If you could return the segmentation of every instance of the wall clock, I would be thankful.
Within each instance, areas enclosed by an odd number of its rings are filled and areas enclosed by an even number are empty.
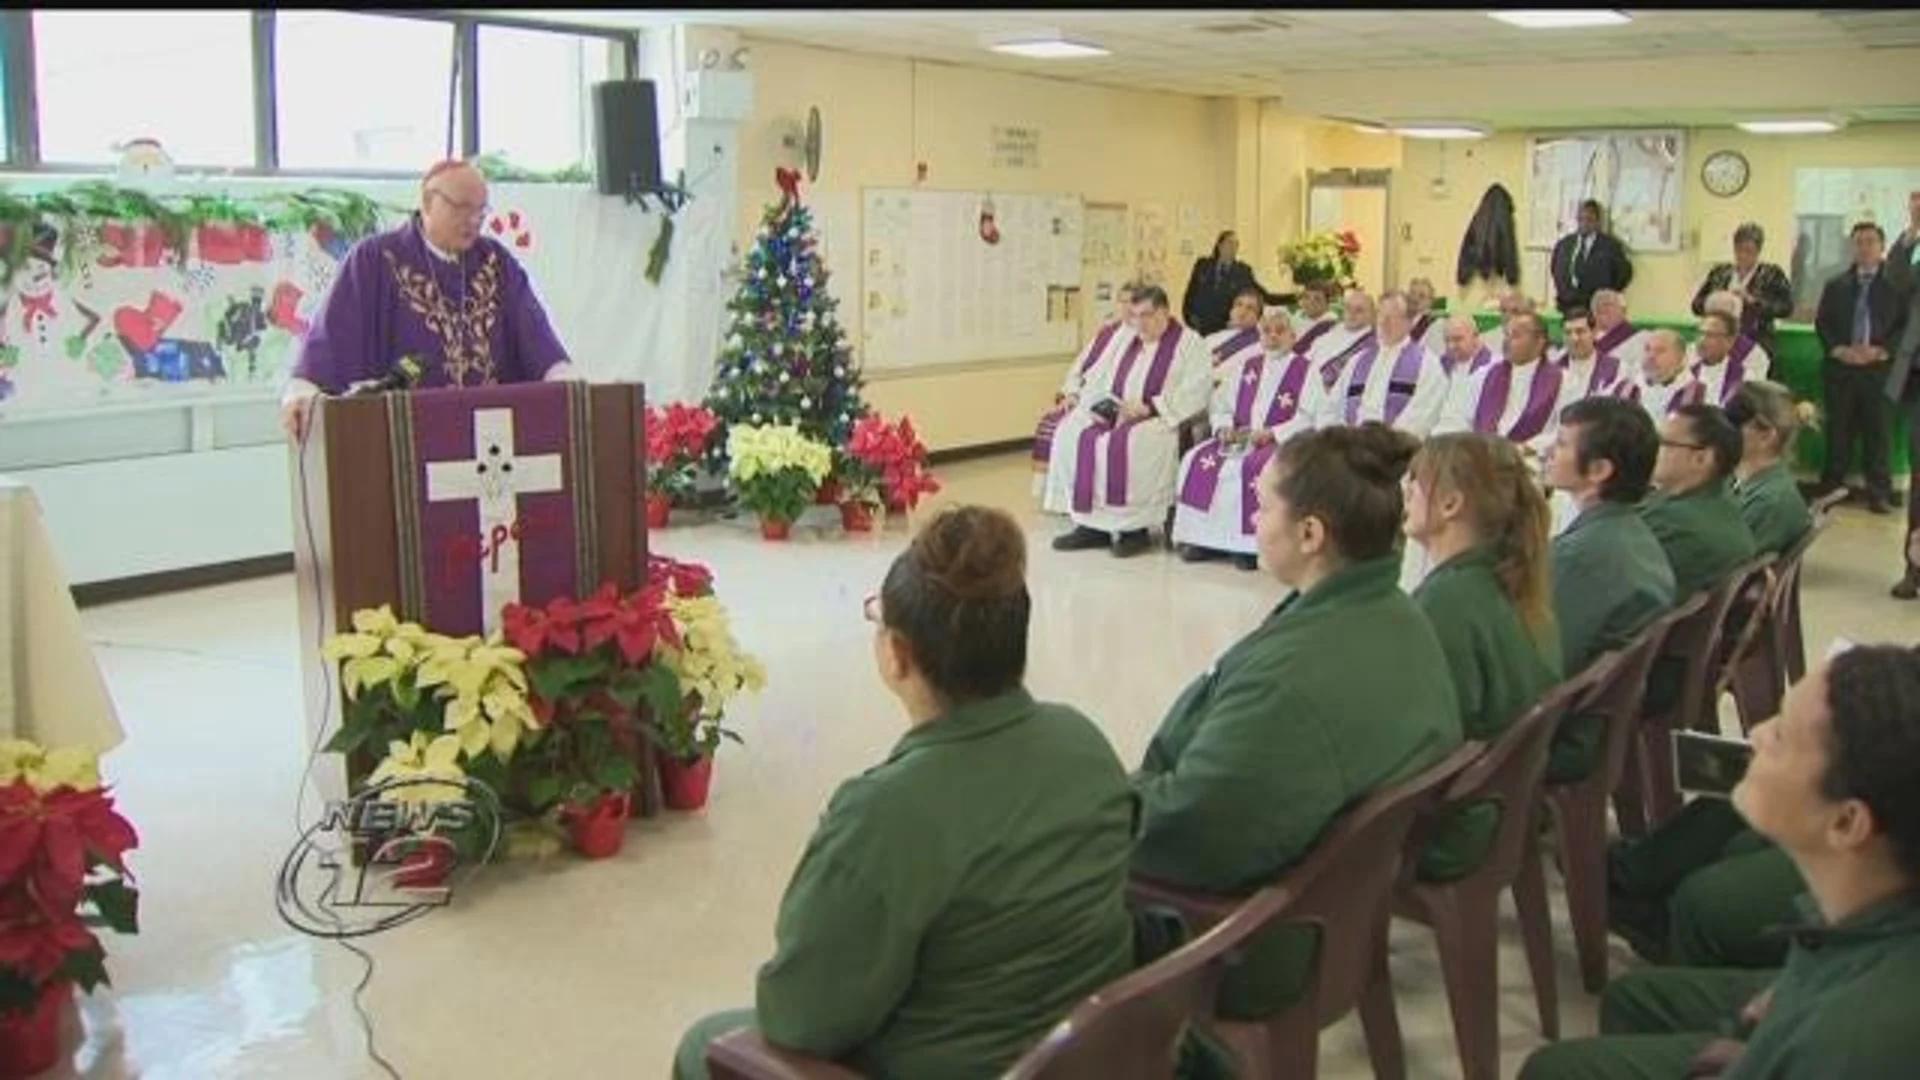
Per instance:
[[[1736,150],[1720,150],[1708,155],[1702,166],[1701,178],[1704,186],[1711,193],[1720,197],[1730,197],[1738,194],[1747,186],[1750,175],[1750,165],[1745,156]]]

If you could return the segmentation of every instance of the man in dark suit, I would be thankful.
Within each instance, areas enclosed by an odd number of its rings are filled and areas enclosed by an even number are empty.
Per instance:
[[[1626,290],[1634,271],[1621,242],[1611,234],[1601,230],[1603,211],[1597,200],[1587,199],[1579,207],[1577,231],[1560,238],[1551,253],[1550,268],[1556,291],[1556,305],[1563,314],[1575,309],[1589,309],[1593,292],[1601,289]]]
[[[1826,359],[1823,372],[1829,438],[1821,486],[1822,494],[1842,487],[1858,441],[1869,507],[1875,514],[1890,514],[1892,502],[1889,456],[1890,419],[1884,397],[1891,373],[1893,350],[1899,345],[1908,315],[1906,296],[1884,267],[1885,231],[1869,221],[1852,227],[1853,265],[1829,281],[1821,294],[1815,325]]]
[[[1211,254],[1196,260],[1183,300],[1182,318],[1186,325],[1204,336],[1225,328],[1233,301],[1240,292],[1250,289],[1260,291],[1266,305],[1278,304],[1280,298],[1261,287],[1248,264],[1237,260],[1238,242],[1236,234],[1230,230],[1220,234]]]
[[[1895,407],[1906,412],[1909,439],[1908,542],[1904,547],[1905,571],[1891,593],[1898,599],[1911,600],[1920,597],[1920,419],[1920,417],[1920,190],[1909,196],[1909,224],[1888,254],[1886,276],[1905,297],[1908,311],[1907,324],[1892,361],[1884,391]]]

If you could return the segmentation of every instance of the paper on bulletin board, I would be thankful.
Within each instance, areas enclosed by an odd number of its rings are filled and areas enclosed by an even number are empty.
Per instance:
[[[1133,209],[1132,229],[1135,273],[1142,281],[1166,287],[1169,276],[1169,222],[1166,207],[1153,203],[1145,203]]]
[[[1082,337],[1089,335],[1115,308],[1117,290],[1134,273],[1129,232],[1130,217],[1127,204],[1089,202],[1084,205],[1081,276],[1083,292],[1081,323]]]

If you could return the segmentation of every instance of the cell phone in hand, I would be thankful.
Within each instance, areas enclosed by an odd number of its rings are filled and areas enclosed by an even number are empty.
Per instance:
[[[1726,799],[1744,775],[1753,754],[1753,748],[1750,742],[1693,731],[1679,730],[1672,733],[1676,787],[1682,792]]]
[[[1089,411],[1109,424],[1117,423],[1120,409],[1119,402],[1110,398],[1101,401],[1090,407]]]

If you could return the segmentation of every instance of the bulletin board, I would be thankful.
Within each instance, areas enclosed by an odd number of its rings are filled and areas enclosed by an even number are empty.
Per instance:
[[[1587,198],[1597,199],[1606,209],[1610,230],[1635,252],[1670,252],[1680,250],[1682,197],[1685,186],[1685,134],[1679,128],[1612,132],[1586,132],[1537,137],[1530,141],[1527,246],[1550,249],[1559,237],[1576,229],[1578,206]]]
[[[864,190],[861,269],[861,354],[867,370],[908,369],[982,360],[1023,358],[1072,353],[1079,344],[1084,296],[1082,286],[1083,206],[1079,196],[871,188]]]

